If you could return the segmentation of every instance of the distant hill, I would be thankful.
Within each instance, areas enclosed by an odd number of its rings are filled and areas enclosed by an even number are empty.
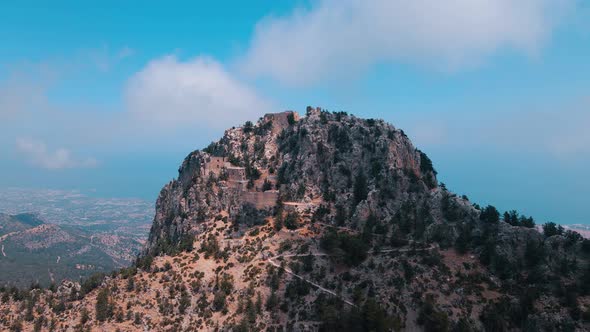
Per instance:
[[[33,214],[20,214],[12,216],[10,215],[0,213],[0,236],[13,232],[21,231],[32,228],[43,224],[43,221],[38,218]]]
[[[97,272],[109,272],[115,269],[128,265],[137,251],[141,248],[141,243],[135,240],[114,235],[94,235],[85,230],[75,227],[45,223],[33,214],[21,214],[12,216],[0,213],[0,285],[9,285],[28,286],[35,282],[47,286],[52,283],[59,283],[65,279],[77,280]]]

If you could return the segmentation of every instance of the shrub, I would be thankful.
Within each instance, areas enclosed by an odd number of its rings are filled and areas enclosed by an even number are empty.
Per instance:
[[[97,273],[93,274],[82,282],[81,286],[81,290],[82,294],[87,294],[101,285],[105,277],[105,273]]]
[[[294,230],[298,228],[299,226],[299,217],[297,213],[295,212],[291,212],[289,213],[288,213],[284,220],[284,224],[287,229]]]
[[[214,311],[220,311],[224,309],[226,304],[226,295],[223,291],[219,291],[215,293],[213,303],[213,307]]]
[[[272,184],[268,179],[264,179],[266,180],[264,181],[262,187],[262,191],[272,190],[270,189],[272,189]]]
[[[252,131],[253,129],[253,123],[250,121],[246,121],[243,127],[243,131],[244,133],[248,133]]]

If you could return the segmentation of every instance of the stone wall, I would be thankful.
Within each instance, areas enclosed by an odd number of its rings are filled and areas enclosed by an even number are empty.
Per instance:
[[[272,121],[273,133],[279,133],[283,128],[287,128],[289,126],[288,117],[291,113],[296,121],[300,120],[297,112],[291,111],[284,111],[286,112],[274,113],[268,113],[264,115],[264,121]]]
[[[246,179],[245,168],[243,167],[227,167],[228,181],[243,181]]]
[[[277,191],[267,191],[265,192],[246,192],[242,193],[242,198],[244,202],[251,203],[259,209],[263,209],[267,208],[274,207],[278,198],[279,192]]]
[[[211,172],[218,176],[223,168],[227,162],[225,162],[225,158],[223,157],[210,157],[208,161],[205,163],[204,170],[204,175],[208,175]]]

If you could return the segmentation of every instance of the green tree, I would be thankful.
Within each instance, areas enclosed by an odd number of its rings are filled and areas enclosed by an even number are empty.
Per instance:
[[[220,311],[224,309],[226,304],[226,294],[222,291],[217,291],[214,296],[213,305],[214,312],[215,311]]]
[[[44,319],[45,318],[41,316],[37,318],[34,323],[33,330],[35,332],[41,332],[42,330]]]
[[[364,322],[363,323],[365,331],[369,331],[382,332],[390,331],[392,326],[392,322],[387,313],[373,298],[369,298],[365,303],[362,308],[362,312],[361,317],[363,317]]]
[[[579,282],[581,291],[583,295],[587,295],[590,294],[590,265],[589,265],[581,276]]]
[[[546,237],[550,237],[556,235],[562,235],[564,230],[562,226],[561,225],[557,226],[557,224],[553,222],[548,222],[543,225],[543,232]]]
[[[243,127],[243,131],[244,133],[248,133],[252,131],[253,129],[253,123],[250,121],[246,121]]]
[[[291,126],[295,124],[296,122],[295,118],[293,113],[288,113],[287,116],[288,124]]]
[[[336,225],[341,226],[345,224],[346,222],[347,217],[346,216],[346,212],[345,208],[341,205],[336,205],[335,209],[336,209],[334,220],[336,224]]]
[[[526,218],[528,217],[521,216],[520,221],[520,225],[524,227],[530,228],[534,228],[536,225],[534,219],[531,217]]]
[[[85,325],[88,321],[90,317],[89,316],[88,310],[84,307],[81,309],[80,324],[81,326]]]
[[[423,325],[426,332],[440,332],[449,331],[450,327],[448,316],[444,312],[440,311],[435,308],[433,300],[429,297],[421,306],[417,320],[418,324]]]
[[[256,322],[257,316],[257,312],[256,308],[254,304],[250,298],[248,298],[245,311],[247,320],[252,324],[253,324]]]
[[[367,256],[368,248],[368,244],[359,236],[354,236],[346,234],[342,234],[340,237],[340,247],[345,253],[344,260],[345,258],[345,263],[351,266],[355,266],[363,262]]]
[[[298,228],[299,226],[299,215],[295,212],[290,212],[290,214],[289,212],[285,218],[284,223],[284,224],[287,229],[294,230]]]
[[[274,290],[271,290],[271,292],[266,302],[266,308],[267,310],[272,312],[277,306],[279,301],[277,296]]]
[[[278,212],[280,213],[277,213],[274,219],[274,228],[276,231],[280,231],[283,227],[284,225],[283,219],[282,212]]]
[[[181,292],[181,296],[179,302],[179,313],[182,315],[184,315],[186,311],[186,309],[190,306],[191,302],[191,298],[185,288]]]
[[[470,235],[470,230],[468,226],[462,224],[459,230],[459,234],[455,242],[455,248],[457,252],[461,254],[465,254],[468,250],[471,236]]]
[[[367,180],[363,172],[359,171],[360,172],[356,175],[353,189],[354,205],[356,205],[367,198],[368,193],[368,189]]]
[[[309,254],[303,257],[303,269],[305,272],[309,272],[313,271],[314,259],[313,255],[310,252]]]
[[[488,205],[488,206],[484,208],[480,215],[480,220],[490,223],[495,223],[499,222],[500,218],[500,215],[497,209],[493,206],[492,205]]]
[[[263,183],[262,190],[263,191],[267,191],[272,189],[272,183],[267,179],[265,179]]]
[[[135,288],[134,277],[129,277],[127,281],[126,289],[128,293],[134,290]]]
[[[102,288],[99,292],[96,299],[95,309],[96,313],[96,319],[101,322],[102,322],[112,317],[113,313],[113,306],[109,298],[109,292],[107,288]]]
[[[525,255],[524,255],[526,263],[529,268],[533,268],[543,261],[545,254],[544,248],[542,243],[537,243],[531,240],[531,241],[527,242],[525,251]]]
[[[33,321],[34,317],[33,313],[33,309],[35,304],[35,297],[30,297],[26,302],[26,309],[24,317],[25,320],[29,322]]]

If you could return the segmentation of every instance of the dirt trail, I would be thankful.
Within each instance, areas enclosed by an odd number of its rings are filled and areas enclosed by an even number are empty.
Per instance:
[[[1,246],[1,251],[3,256],[6,257],[6,255],[4,249],[4,245]]]
[[[281,258],[304,257],[310,255],[315,257],[320,256],[334,256],[326,253],[308,253],[306,254],[292,254],[278,255],[267,259],[266,262],[278,268],[282,268],[286,272],[297,278],[306,282],[317,288],[319,290],[334,296],[338,298],[345,303],[353,307],[357,307],[355,304],[347,300],[333,291],[325,288],[318,284],[300,275],[294,273],[290,268],[283,266],[273,260]],[[374,254],[394,252],[426,251],[434,249],[438,247],[436,244],[433,244],[428,247],[424,248],[404,248],[388,249],[376,251],[369,251],[368,254]]]
[[[429,247],[423,248],[411,248],[413,247],[407,248],[403,248],[387,249],[376,251],[371,250],[366,253],[370,254],[388,253],[393,252],[401,252],[422,251],[427,251],[432,250],[439,247],[435,244],[431,244]]]
[[[270,264],[278,268],[282,268],[286,272],[297,278],[306,282],[310,284],[319,289],[319,290],[332,295],[338,298],[345,303],[356,308],[355,304],[345,299],[333,291],[325,288],[318,284],[299,275],[294,273],[290,268],[286,267],[281,267],[281,265],[272,260],[281,257],[291,257],[306,256],[309,254],[294,254],[292,255],[281,255],[270,258],[266,261]],[[312,254],[312,256],[328,256],[330,255],[324,254]]]

